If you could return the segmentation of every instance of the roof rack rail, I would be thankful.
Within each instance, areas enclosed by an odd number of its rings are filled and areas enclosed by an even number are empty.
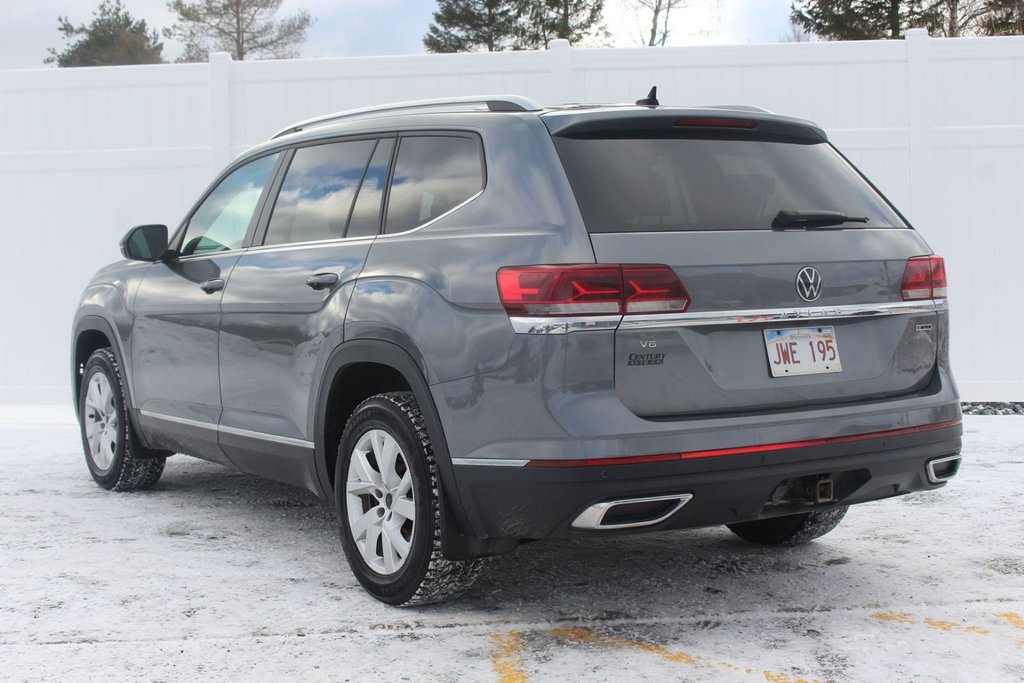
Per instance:
[[[471,107],[482,108],[494,112],[518,112],[539,111],[542,107],[531,99],[514,95],[493,95],[444,98],[393,103],[343,111],[302,121],[278,132],[271,139],[313,127],[327,124],[346,119],[400,112],[429,111],[447,110],[454,111],[465,111]]]

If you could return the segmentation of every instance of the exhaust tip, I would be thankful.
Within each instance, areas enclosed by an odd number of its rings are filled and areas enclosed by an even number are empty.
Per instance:
[[[961,456],[960,454],[933,459],[927,462],[925,468],[928,481],[932,484],[938,484],[947,482],[955,476],[958,472],[961,460]]]
[[[594,504],[587,508],[573,521],[571,526],[578,529],[605,530],[636,528],[655,525],[666,520],[677,512],[694,497],[689,493],[614,500]]]

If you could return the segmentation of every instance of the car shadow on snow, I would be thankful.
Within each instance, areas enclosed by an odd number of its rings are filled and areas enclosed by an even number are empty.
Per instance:
[[[513,553],[490,559],[479,581],[467,595],[453,603],[427,608],[434,616],[502,613],[504,617],[533,621],[555,621],[579,619],[696,618],[703,614],[771,611],[795,614],[832,611],[838,603],[861,607],[864,596],[892,595],[893,588],[880,569],[876,555],[854,556],[847,544],[858,540],[841,526],[827,537],[798,548],[762,547],[744,542],[723,527],[628,536],[546,540],[524,544]],[[345,564],[337,536],[333,504],[298,488],[186,457],[171,458],[162,481],[150,492],[141,494],[160,506],[171,505],[177,520],[160,528],[164,536],[194,536],[196,541],[230,535],[258,534],[264,542],[278,537],[315,558],[338,557],[338,585],[357,584]],[[275,552],[272,543],[263,552]]]

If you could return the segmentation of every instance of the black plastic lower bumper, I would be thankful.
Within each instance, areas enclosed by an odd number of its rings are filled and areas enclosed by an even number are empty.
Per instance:
[[[934,459],[960,453],[962,426],[956,426],[894,437],[880,437],[853,442],[766,452],[657,463],[558,468],[506,467],[467,465],[456,467],[456,479],[467,514],[476,537],[529,539],[591,534],[629,533],[719,525],[815,509],[810,501],[768,502],[783,480],[823,477],[833,481],[834,498],[820,507],[855,504],[913,492],[940,488],[945,483],[930,483],[925,464]],[[605,500],[688,493],[694,497],[680,510],[661,523],[629,531],[581,530],[571,524],[585,508]]]

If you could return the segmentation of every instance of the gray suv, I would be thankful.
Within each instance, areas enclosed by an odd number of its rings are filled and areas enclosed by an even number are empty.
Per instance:
[[[344,549],[354,575],[374,598],[393,604],[421,604],[457,596],[471,584],[485,559],[531,539],[579,537],[723,525],[751,543],[792,545],[834,529],[852,504],[942,487],[958,470],[962,431],[957,391],[949,368],[945,265],[899,212],[810,123],[747,107],[663,107],[652,97],[635,105],[543,107],[517,96],[413,102],[341,113],[297,124],[238,158],[214,181],[170,237],[165,225],[138,225],[120,244],[126,259],[101,270],[85,290],[73,327],[73,383],[87,466],[98,485],[111,490],[145,489],[157,483],[169,454],[184,453],[312,490],[336,504]]]

